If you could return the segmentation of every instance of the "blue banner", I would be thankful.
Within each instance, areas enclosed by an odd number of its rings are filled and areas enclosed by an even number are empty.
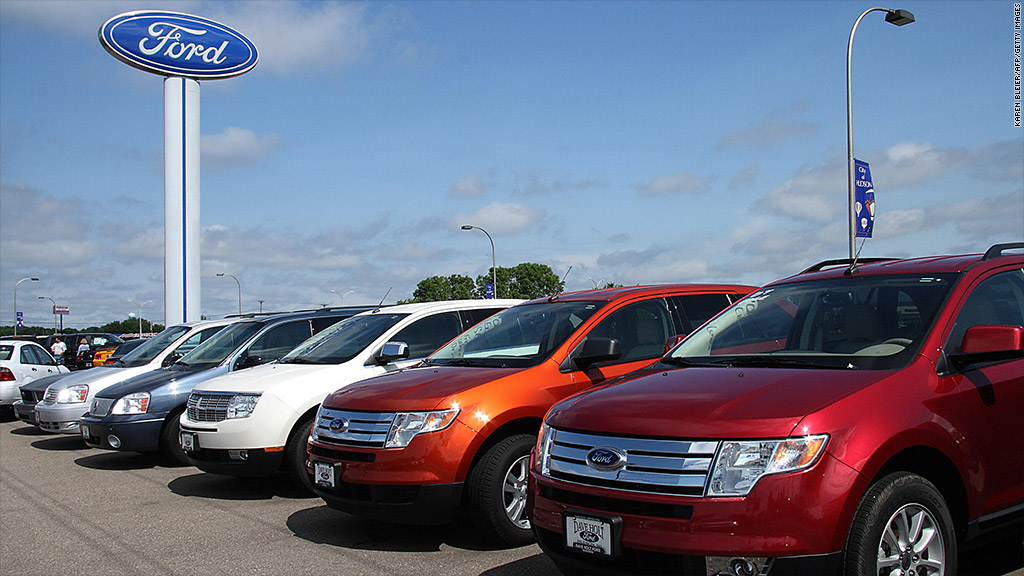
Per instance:
[[[487,283],[484,285],[485,289],[485,293],[484,298],[487,299],[495,299],[494,284],[492,283]]]
[[[863,238],[871,238],[872,234],[875,216],[875,194],[871,176],[869,163],[855,159],[855,197],[856,237]]]

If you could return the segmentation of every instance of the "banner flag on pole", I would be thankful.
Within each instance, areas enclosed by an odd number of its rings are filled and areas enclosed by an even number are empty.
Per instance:
[[[869,163],[855,159],[855,211],[857,224],[856,237],[861,238],[868,238],[872,237],[873,226],[875,218],[875,194],[871,176]]]

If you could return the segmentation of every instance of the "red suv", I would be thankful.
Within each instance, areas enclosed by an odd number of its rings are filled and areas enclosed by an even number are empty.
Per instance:
[[[529,517],[542,548],[564,572],[671,573],[691,575],[885,575],[950,576],[956,573],[958,546],[979,536],[1019,536],[1024,520],[1024,436],[1019,425],[1024,414],[1024,256],[1009,253],[1024,244],[997,245],[984,254],[870,262],[856,267],[832,261],[762,288],[714,318],[650,368],[555,404],[546,416],[531,463]]]
[[[482,531],[509,545],[533,541],[525,511],[529,453],[546,410],[559,399],[657,361],[679,334],[688,333],[754,288],[743,286],[697,285],[664,285],[585,291],[530,301],[505,310],[476,325],[428,357],[422,366],[352,384],[327,397],[319,410],[309,443],[309,471],[314,474],[316,492],[332,507],[358,515],[399,523],[440,524],[451,522],[460,507],[468,508]]]

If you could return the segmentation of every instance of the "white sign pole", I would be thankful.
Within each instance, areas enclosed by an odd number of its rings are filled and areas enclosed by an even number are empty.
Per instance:
[[[194,79],[179,77],[167,77],[164,82],[165,204],[165,325],[201,319],[200,283],[200,142],[199,83]]]

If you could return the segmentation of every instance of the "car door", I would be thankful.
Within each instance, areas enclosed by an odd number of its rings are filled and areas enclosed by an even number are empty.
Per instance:
[[[57,374],[57,370],[54,360],[42,347],[32,344],[22,346],[20,355],[23,373],[22,377],[25,382],[53,374]]]
[[[389,364],[374,370],[374,375],[388,371],[393,371],[410,366],[418,362],[460,334],[463,326],[462,321],[457,311],[449,311],[436,313],[417,319],[387,339],[390,342],[403,342],[408,345],[410,354],[407,359]]]
[[[971,461],[967,469],[971,472],[970,489],[977,490],[984,502],[982,511],[972,511],[984,515],[1021,504],[1021,479],[1024,475],[1024,459],[1007,455],[1024,453],[1024,436],[1018,427],[1024,406],[1024,359],[1014,359],[970,365],[946,378],[954,383],[962,421],[956,424],[958,434],[971,444],[967,453]],[[1004,269],[982,278],[974,284],[957,312],[944,346],[945,355],[958,354],[966,329],[978,325],[999,325],[1024,326],[1024,269]]]
[[[598,363],[586,368],[573,370],[571,374],[577,391],[602,383],[609,379],[646,366],[664,355],[666,344],[678,330],[666,299],[659,297],[629,303],[612,312],[591,329],[587,335],[588,338],[613,338],[619,341],[621,354],[618,359],[606,362]]]

